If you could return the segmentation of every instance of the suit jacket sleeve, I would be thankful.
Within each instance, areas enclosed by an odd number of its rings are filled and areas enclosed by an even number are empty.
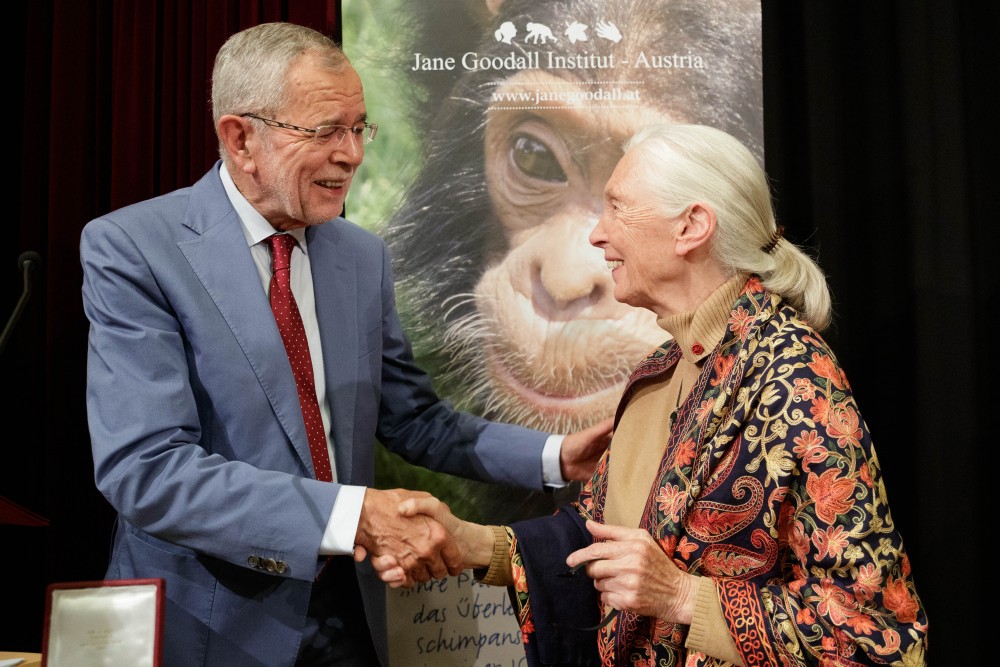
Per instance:
[[[239,220],[224,193],[216,168],[193,186],[101,216],[86,225],[80,239],[83,307],[90,323],[87,365],[87,410],[96,485],[125,523],[120,532],[134,533],[151,553],[163,554],[164,570],[187,558],[210,556],[247,569],[251,556],[285,563],[282,575],[312,582],[318,566],[317,550],[340,487],[312,479],[302,419],[287,358]]]
[[[539,490],[543,489],[541,452],[548,434],[511,424],[495,423],[454,409],[450,402],[437,396],[427,375],[414,362],[411,344],[403,330],[396,307],[389,254],[384,244],[380,242],[382,272],[380,277],[382,312],[381,398],[379,408],[377,438],[391,450],[409,461],[435,471],[449,473],[469,478]]]

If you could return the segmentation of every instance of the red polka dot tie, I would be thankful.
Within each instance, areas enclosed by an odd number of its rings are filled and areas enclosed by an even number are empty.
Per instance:
[[[270,304],[290,362],[295,380],[314,466],[316,478],[323,481],[332,481],[332,475],[324,428],[315,389],[313,369],[308,342],[302,319],[291,289],[290,278],[290,261],[291,253],[297,242],[290,234],[274,234],[267,239],[271,247],[273,262],[273,274],[269,291]]]

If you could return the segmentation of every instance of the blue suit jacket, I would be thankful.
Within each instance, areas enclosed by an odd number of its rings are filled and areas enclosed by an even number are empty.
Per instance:
[[[316,481],[292,373],[239,220],[224,191],[216,166],[193,186],[113,212],[87,223],[81,238],[84,309],[90,321],[87,403],[97,486],[119,514],[107,579],[164,577],[168,602],[165,618],[164,665],[292,666],[296,656],[312,584],[319,568],[318,546],[341,485]],[[494,424],[454,410],[434,394],[428,377],[416,366],[397,314],[387,248],[378,237],[339,217],[306,231],[324,356],[338,479],[345,484],[372,486],[376,438],[406,460],[435,470],[538,490],[542,488],[540,456],[546,434],[511,425]],[[357,568],[368,620],[384,663],[386,654],[385,590],[366,563]],[[264,572],[248,565],[252,557],[286,564],[284,572]]]

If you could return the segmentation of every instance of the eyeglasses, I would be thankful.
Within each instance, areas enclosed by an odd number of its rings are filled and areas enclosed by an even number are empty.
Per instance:
[[[371,144],[377,133],[378,125],[374,123],[363,122],[363,126],[357,127],[338,125],[325,125],[314,128],[306,128],[266,118],[250,113],[245,113],[240,116],[258,120],[269,126],[306,133],[312,136],[313,143],[321,145],[325,145],[331,142],[334,147],[342,144],[346,136],[350,135],[353,141],[357,144],[360,138],[361,145]]]

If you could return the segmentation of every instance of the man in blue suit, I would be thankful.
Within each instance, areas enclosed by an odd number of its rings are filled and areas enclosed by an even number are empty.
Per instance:
[[[340,217],[352,177],[378,127],[368,122],[360,78],[340,50],[325,36],[301,26],[273,22],[237,33],[220,49],[213,74],[212,105],[222,159],[193,186],[115,211],[87,223],[81,238],[84,307],[90,322],[87,403],[97,486],[118,513],[108,579],[163,578],[167,583],[162,662],[169,666],[387,665],[385,590],[364,555],[393,555],[405,565],[410,582],[457,573],[462,563],[443,527],[427,517],[404,518],[396,511],[400,501],[418,492],[373,489],[376,439],[407,460],[434,470],[532,489],[588,477],[607,441],[609,422],[563,438],[458,412],[435,395],[428,377],[416,366],[396,311],[388,253],[381,239]],[[303,320],[333,480],[317,480],[292,369],[267,298],[272,269],[268,237],[277,232],[292,235],[291,286]]]

